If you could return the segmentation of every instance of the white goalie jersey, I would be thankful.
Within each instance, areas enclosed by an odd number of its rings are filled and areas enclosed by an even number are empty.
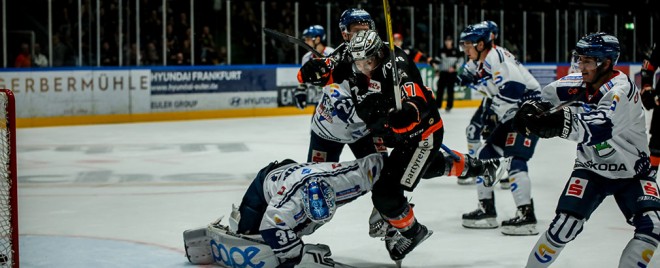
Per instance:
[[[352,99],[348,80],[340,84],[331,84],[323,88],[323,93],[314,113],[311,124],[311,130],[321,138],[332,141],[349,144],[354,142],[369,134],[365,124],[361,118],[359,118],[355,110],[355,104]]]
[[[300,236],[310,234],[322,225],[309,221],[304,212],[301,189],[310,178],[325,178],[335,191],[336,206],[339,207],[371,191],[373,185],[378,179],[383,166],[383,160],[380,154],[376,153],[356,160],[336,163],[327,162],[296,164],[287,165],[269,172],[263,183],[264,198],[269,203],[260,225],[260,231],[263,238],[271,247],[276,256],[280,258],[289,258],[298,255],[303,245]]]
[[[622,178],[630,178],[644,174],[648,171],[649,159],[649,153],[645,122],[645,117],[640,98],[639,91],[626,74],[615,70],[615,75],[593,94],[580,97],[577,102],[569,107],[573,115],[572,129],[567,139],[578,142],[577,155],[575,162],[575,169],[584,169],[592,171],[604,177],[613,179]],[[566,76],[546,86],[542,92],[542,99],[551,102],[554,107],[573,98],[577,92],[581,92],[585,85],[580,72]]]

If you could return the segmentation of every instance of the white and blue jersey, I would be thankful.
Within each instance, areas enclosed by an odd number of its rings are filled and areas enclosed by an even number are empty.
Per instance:
[[[567,139],[578,143],[575,169],[581,169],[588,170],[609,179],[631,178],[643,175],[648,172],[649,154],[644,112],[642,106],[639,91],[626,74],[615,70],[613,76],[596,91],[589,93],[582,93],[587,86],[580,73],[570,74],[546,86],[542,91],[542,99],[550,102],[555,106],[574,98],[576,93],[581,93],[585,95],[580,97],[569,107],[573,115],[572,129]]]
[[[348,81],[345,81],[341,84],[331,84],[324,87],[322,96],[318,104],[315,108],[315,112],[312,118],[311,125],[311,130],[320,137],[324,139],[336,142],[348,144],[353,143],[369,134],[366,124],[357,114],[355,110],[355,103],[351,97],[351,93],[348,85]]]
[[[311,222],[306,216],[303,208],[301,187],[305,185],[306,181],[312,178],[324,178],[334,189],[336,196],[336,206],[339,207],[367,193],[372,190],[372,186],[378,179],[383,166],[383,160],[381,154],[375,153],[363,158],[344,162],[331,162],[292,164],[276,168],[268,173],[263,183],[263,196],[268,205],[262,218],[259,230],[263,239],[268,243],[277,257],[281,259],[294,258],[300,254],[303,246],[300,236],[313,233],[321,224]]]
[[[490,109],[497,116],[500,123],[506,122],[513,118],[519,107],[519,102],[523,97],[535,91],[538,92],[541,88],[539,83],[523,65],[507,50],[501,47],[495,45],[488,53],[479,70],[480,80],[479,90],[485,91],[486,95],[492,99],[492,103]]]

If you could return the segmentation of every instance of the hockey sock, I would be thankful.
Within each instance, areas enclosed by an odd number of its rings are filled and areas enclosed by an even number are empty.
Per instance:
[[[527,205],[531,203],[531,181],[528,175],[528,172],[517,172],[517,173],[510,175],[509,178],[511,185],[510,189],[512,193],[515,203],[517,207],[524,205]]]
[[[555,260],[565,245],[551,240],[546,230],[540,237],[529,256],[526,268],[532,268],[549,267]]]
[[[619,263],[619,267],[647,267],[653,256],[658,244],[657,240],[647,235],[636,233],[632,239],[629,242],[624,249]]]
[[[483,184],[483,177],[479,176],[476,181],[477,186],[477,190],[478,200],[488,199],[492,199],[494,196],[494,189],[492,186],[488,187]]]
[[[398,229],[404,236],[407,231],[414,231],[416,232],[419,227],[416,221],[412,207],[408,204],[403,213],[399,216],[395,218],[387,218],[388,222],[394,227]]]

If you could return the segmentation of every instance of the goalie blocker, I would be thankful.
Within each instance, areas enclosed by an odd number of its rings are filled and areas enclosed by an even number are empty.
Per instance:
[[[314,245],[310,244],[305,244],[302,250],[302,258],[298,264],[281,264],[268,245],[262,240],[260,235],[242,235],[233,233],[228,227],[218,223],[214,223],[207,226],[184,231],[183,236],[186,255],[190,263],[198,265],[208,265],[213,264],[228,268],[239,267],[261,267],[268,268],[272,267],[321,268],[333,267],[342,268],[350,268],[351,266],[336,262],[330,258],[331,252],[327,245],[319,244]]]

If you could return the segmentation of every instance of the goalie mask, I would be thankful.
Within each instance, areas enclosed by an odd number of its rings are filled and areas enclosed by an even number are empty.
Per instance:
[[[324,180],[319,178],[310,178],[305,184],[302,189],[302,195],[304,211],[307,217],[312,221],[316,223],[324,223],[329,221],[333,216],[336,209],[334,189]]]
[[[380,58],[384,57],[383,50],[382,52],[383,43],[377,32],[373,30],[358,31],[351,39],[349,43],[348,49],[354,62],[354,69],[368,75],[380,64]]]

